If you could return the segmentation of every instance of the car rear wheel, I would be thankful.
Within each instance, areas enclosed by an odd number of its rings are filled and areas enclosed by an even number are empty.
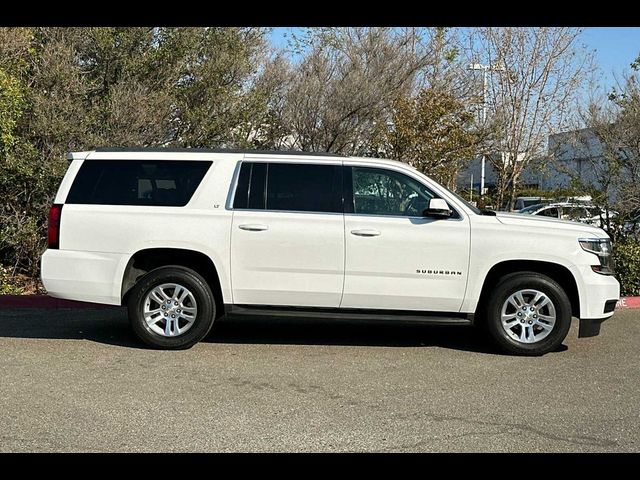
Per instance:
[[[500,280],[489,296],[485,313],[487,330],[495,342],[504,350],[512,354],[525,355],[542,355],[555,350],[565,339],[571,324],[571,306],[567,295],[559,284],[547,276],[533,272],[520,272],[507,275]]]
[[[131,325],[137,337],[146,344],[161,349],[188,349],[206,336],[212,328],[215,315],[215,301],[210,288],[204,278],[194,271],[185,267],[175,266],[168,266],[152,270],[136,283],[129,297],[128,312]]]

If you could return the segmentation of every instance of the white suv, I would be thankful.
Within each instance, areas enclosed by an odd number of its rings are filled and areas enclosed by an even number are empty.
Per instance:
[[[567,335],[572,316],[580,318],[579,337],[598,335],[601,322],[613,314],[620,287],[613,275],[610,238],[603,230],[583,224],[539,217],[481,211],[408,165],[396,161],[317,154],[181,149],[100,149],[69,154],[70,165],[58,191],[49,217],[49,247],[42,256],[42,281],[51,297],[127,306],[133,329],[141,340],[154,347],[172,349],[189,348],[208,334],[216,318],[238,314],[346,317],[356,319],[390,318],[445,324],[482,324],[501,347],[515,354],[540,355],[557,348]]]

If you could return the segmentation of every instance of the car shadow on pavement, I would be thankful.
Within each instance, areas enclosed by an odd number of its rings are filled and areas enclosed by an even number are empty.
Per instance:
[[[0,338],[46,339],[57,340],[87,340],[99,343],[126,347],[137,348],[141,347],[130,328],[125,308],[108,308],[104,309],[0,309]]]
[[[306,318],[249,317],[251,318],[217,319],[211,332],[203,341],[209,343],[360,346],[393,347],[439,347],[457,350],[493,354],[501,354],[480,329],[463,326],[436,326],[403,321],[360,321]],[[114,308],[101,310],[59,309],[55,310],[37,309],[0,310],[0,338],[20,338],[86,340],[104,344],[133,348],[148,348],[135,337],[129,325],[125,308]],[[561,345],[560,350],[566,350],[567,346]]]
[[[253,317],[249,318],[220,319],[214,326],[211,333],[205,338],[204,342],[223,343],[350,346],[399,347],[438,347],[483,353],[499,353],[479,329],[463,326],[436,326],[404,321],[382,320],[361,321],[309,318],[288,318]]]

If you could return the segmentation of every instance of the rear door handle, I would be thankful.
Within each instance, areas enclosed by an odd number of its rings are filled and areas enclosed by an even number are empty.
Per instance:
[[[263,231],[268,230],[268,226],[267,225],[257,224],[242,224],[244,225],[239,225],[239,228],[243,230],[250,231]]]
[[[358,236],[369,237],[377,236],[381,235],[381,232],[377,230],[373,229],[357,229],[351,231],[351,234]]]

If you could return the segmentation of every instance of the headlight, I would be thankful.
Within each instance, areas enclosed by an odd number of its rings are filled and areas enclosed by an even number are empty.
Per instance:
[[[591,265],[594,272],[605,275],[614,275],[614,268],[613,259],[611,253],[612,253],[611,240],[607,238],[589,238],[587,239],[579,239],[579,242],[582,248],[586,251],[597,255],[599,261],[599,265]]]

